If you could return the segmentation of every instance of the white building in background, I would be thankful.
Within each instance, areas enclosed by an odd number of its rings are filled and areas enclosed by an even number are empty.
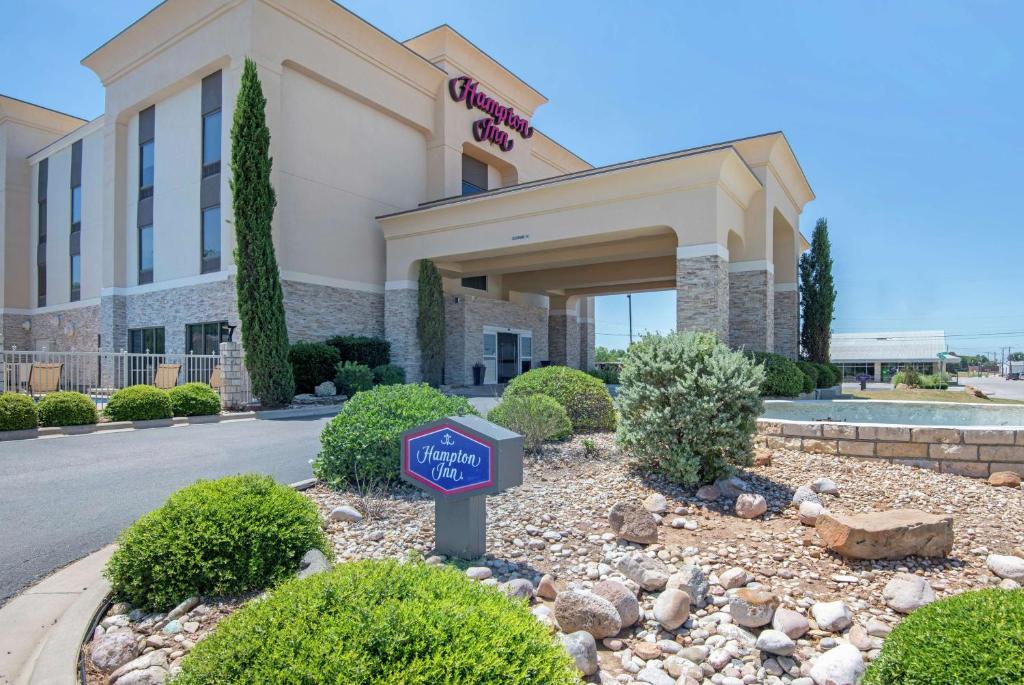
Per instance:
[[[933,374],[941,370],[940,353],[948,352],[945,333],[941,330],[921,331],[870,332],[858,333],[832,333],[830,355],[831,362],[842,368],[844,380],[855,380],[858,375],[865,374],[870,376],[877,382],[888,382],[899,369],[910,367],[922,373]]]

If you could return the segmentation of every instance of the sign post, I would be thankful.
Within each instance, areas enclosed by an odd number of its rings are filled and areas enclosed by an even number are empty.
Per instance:
[[[523,440],[520,435],[475,416],[460,416],[441,419],[409,430],[402,435],[401,476],[406,481],[432,494],[435,501],[435,553],[458,558],[473,559],[484,555],[486,547],[486,495],[498,493],[522,483]]]

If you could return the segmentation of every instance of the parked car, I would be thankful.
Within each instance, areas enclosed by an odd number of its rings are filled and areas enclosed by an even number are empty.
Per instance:
[[[1021,373],[1019,372],[1011,372],[1013,373],[1009,373],[1004,377],[1008,380],[1012,380],[1016,381],[1021,379]]]

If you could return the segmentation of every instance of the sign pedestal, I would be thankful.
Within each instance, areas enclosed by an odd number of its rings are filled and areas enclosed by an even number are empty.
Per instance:
[[[481,557],[486,553],[486,495],[498,493],[522,483],[523,437],[477,416],[457,416],[438,420],[409,430],[402,435],[401,475],[404,480],[433,495],[435,502],[435,554],[472,560]]]
[[[435,554],[466,559],[475,559],[484,555],[486,547],[486,496],[475,496],[459,500],[452,501],[439,497],[435,498]]]

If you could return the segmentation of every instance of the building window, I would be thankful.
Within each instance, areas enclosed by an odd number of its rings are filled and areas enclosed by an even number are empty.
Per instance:
[[[81,184],[71,188],[71,232],[79,231],[81,227]]]
[[[153,262],[154,258],[153,243],[153,225],[148,225],[139,227],[138,232],[138,261],[139,265],[138,278],[138,284],[153,283]]]
[[[48,171],[48,160],[44,159],[39,163],[37,181],[37,257],[36,261],[37,273],[37,306],[42,307],[46,305],[47,292],[46,283],[46,258],[47,236],[47,193]]]
[[[139,199],[151,198],[153,194],[154,176],[154,143],[152,140],[140,144]]]
[[[201,273],[220,271],[220,230],[221,224],[220,207],[216,206],[202,210],[202,254]]]
[[[81,284],[81,256],[77,254],[73,254],[70,258],[70,301],[78,301],[80,298]]]
[[[202,128],[203,126],[202,175],[204,177],[220,173],[221,153],[221,111],[219,110],[203,115]]]
[[[488,191],[488,168],[485,163],[463,154],[462,159],[462,195],[470,195],[482,192]]]
[[[210,355],[219,353],[219,344],[230,340],[231,328],[226,321],[216,321],[190,324],[186,325],[186,348],[188,353]]]
[[[487,290],[487,275],[482,276],[466,277],[461,279],[461,283],[463,287],[485,291]]]
[[[148,327],[148,328],[129,329],[129,352],[134,353],[164,354],[165,350],[165,331],[164,327]]]

